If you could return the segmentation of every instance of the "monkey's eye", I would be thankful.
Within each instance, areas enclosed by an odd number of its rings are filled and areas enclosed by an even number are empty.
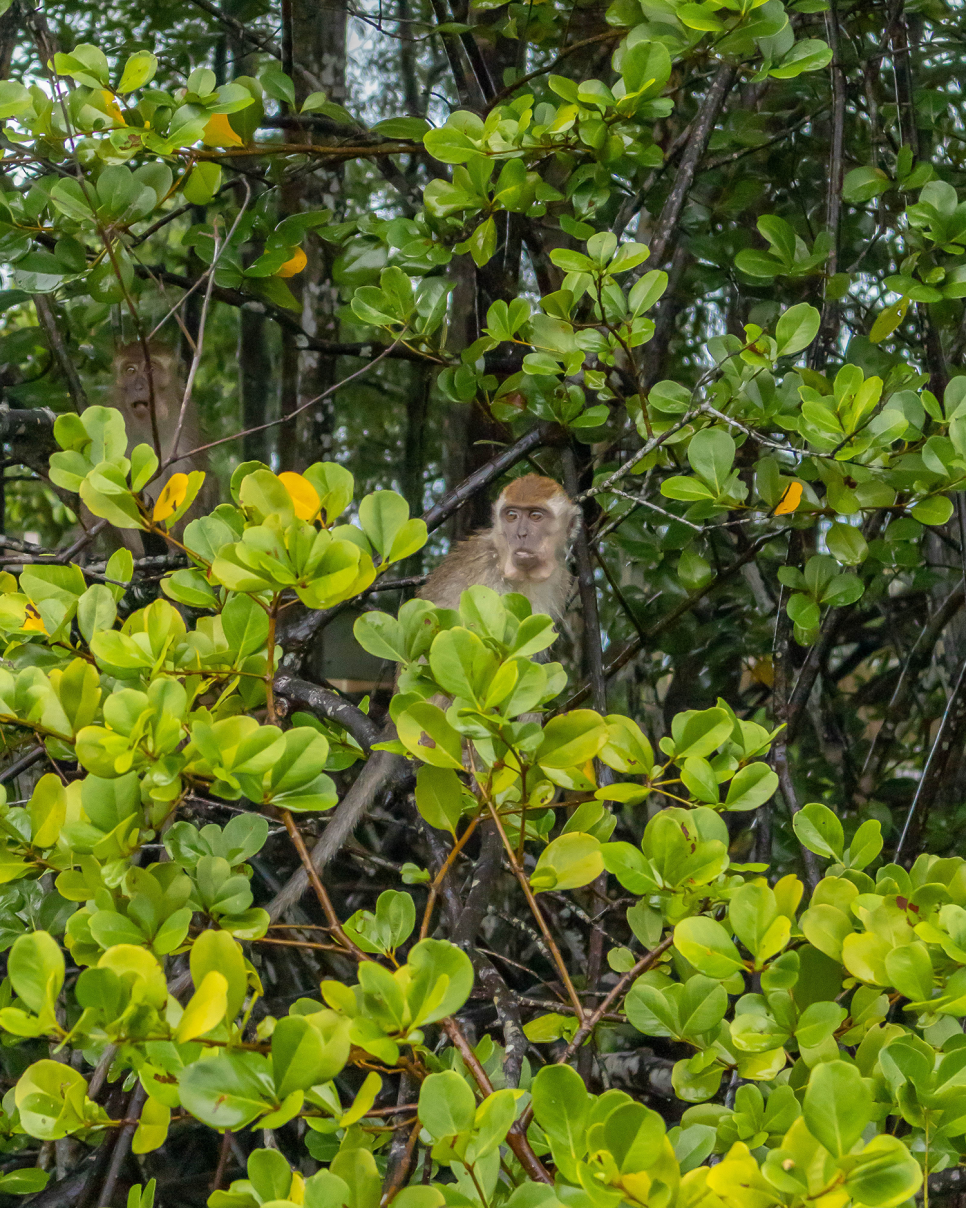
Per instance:
[[[125,373],[129,375],[136,373],[136,367],[132,365],[128,365],[125,370]]]
[[[539,521],[543,519],[544,515],[543,511],[538,509],[536,510],[531,510],[530,514],[530,518],[535,521]]]
[[[511,522],[517,519],[518,515],[517,511],[512,509],[508,509],[504,514],[506,520]]]

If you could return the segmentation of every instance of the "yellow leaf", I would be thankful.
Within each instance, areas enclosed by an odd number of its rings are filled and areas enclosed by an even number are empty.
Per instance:
[[[288,278],[298,274],[304,269],[307,263],[307,257],[304,251],[299,247],[290,259],[281,265],[275,275],[284,278]]]
[[[244,146],[244,142],[230,125],[226,114],[213,114],[205,126],[203,133],[203,141],[206,146],[222,147],[227,146]]]
[[[175,473],[165,485],[153,509],[152,517],[153,521],[161,521],[175,513],[186,497],[189,483],[187,473]]]
[[[642,1204],[647,1203],[653,1179],[644,1171],[639,1172],[622,1175],[620,1179],[620,1185],[629,1195],[634,1200]]]
[[[144,1105],[132,1143],[132,1151],[136,1154],[143,1154],[157,1149],[166,1141],[170,1122],[171,1109],[163,1104],[159,1100],[149,1096]]]
[[[774,668],[771,656],[765,656],[754,661],[751,666],[750,671],[751,678],[756,682],[769,687],[773,686],[774,682]]]
[[[182,1043],[189,1041],[209,1031],[220,1023],[226,1014],[228,982],[226,978],[216,971],[210,971],[205,976],[200,985],[186,1006],[184,1012],[175,1032],[175,1043]]]
[[[128,125],[112,93],[106,90],[101,90],[100,95],[102,99],[103,109],[120,127]]]
[[[47,633],[43,620],[33,605],[28,603],[25,612],[25,619],[20,629],[31,632]]]
[[[758,1164],[744,1143],[735,1142],[725,1157],[713,1168],[708,1171],[707,1187],[722,1199],[729,1208],[768,1208],[779,1201],[779,1196],[761,1174]]]
[[[792,481],[783,494],[779,503],[775,509],[774,515],[783,515],[795,512],[800,504],[803,493],[803,487],[800,482]]]
[[[28,815],[31,821],[33,846],[42,849],[51,847],[56,844],[66,817],[67,802],[63,784],[56,774],[50,773],[40,778],[33,791],[28,808]]]
[[[339,1121],[341,1127],[346,1128],[363,1118],[372,1107],[382,1088],[382,1081],[380,1075],[373,1072],[368,1074],[355,1098],[353,1105],[343,1114]]]
[[[301,520],[312,521],[319,513],[321,506],[321,502],[315,489],[302,475],[292,472],[283,472],[277,476],[292,500],[296,516]]]

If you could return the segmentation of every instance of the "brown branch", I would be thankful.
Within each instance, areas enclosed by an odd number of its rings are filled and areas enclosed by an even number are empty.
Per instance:
[[[558,1064],[564,1064],[568,1062],[586,1038],[610,1010],[613,1005],[625,992],[634,980],[653,966],[658,959],[673,944],[673,932],[671,932],[653,949],[640,958],[631,970],[624,974],[598,1006],[591,1014],[585,1015],[581,1012],[576,1013],[581,1022],[566,1050],[559,1060]],[[527,1128],[533,1117],[532,1103],[525,1111],[518,1122],[523,1129]]]
[[[966,659],[964,659],[955,684],[950,693],[938,731],[933,742],[913,799],[909,807],[893,860],[898,864],[914,821],[918,812],[925,816],[928,812],[945,780],[945,772],[952,749],[961,749],[963,737],[966,733]]]
[[[692,185],[699,164],[705,152],[715,123],[735,77],[735,70],[730,64],[720,64],[699,109],[672,186],[649,242],[650,253],[648,268],[658,268],[662,264]]]
[[[281,58],[281,52],[277,45],[268,35],[262,37],[255,33],[250,26],[225,13],[209,0],[189,0],[194,5],[212,16],[241,39],[276,58]]]
[[[485,101],[481,87],[474,77],[472,86],[464,68],[460,53],[462,44],[453,34],[444,32],[439,34],[448,60],[461,107],[467,109],[480,112],[484,111]],[[451,24],[451,20],[443,0],[430,0],[437,25]]]
[[[837,0],[830,0],[830,5],[825,14],[826,36],[833,55],[831,66],[832,104],[832,122],[829,155],[826,201],[826,227],[831,237],[831,249],[826,265],[826,277],[830,278],[837,272],[840,237],[840,220],[842,203],[844,130],[846,103],[846,81],[840,54]],[[837,337],[839,308],[837,301],[826,300],[822,307],[819,334],[810,351],[809,366],[822,371]]]
[[[77,370],[68,352],[65,339],[48,296],[43,294],[35,294],[33,298],[34,305],[51,353],[65,379],[70,396],[78,413],[83,412],[89,404],[88,399]]]
[[[897,725],[905,718],[913,688],[932,657],[934,647],[946,626],[952,618],[963,606],[966,593],[961,583],[950,592],[929,622],[920,632],[904,663],[881,725],[873,737],[862,770],[863,777],[872,772],[873,784],[876,779],[873,768],[873,756],[881,742],[885,743],[880,761],[887,758]],[[871,786],[866,791],[871,792]]]
[[[583,638],[583,653],[586,672],[589,678],[593,707],[602,715],[607,713],[606,691],[597,594],[590,548],[586,513],[582,510],[574,541],[574,551],[576,556],[578,588],[581,605]],[[578,495],[579,487],[574,450],[571,444],[563,453],[564,480],[566,489],[572,499]]]
[[[705,586],[689,595],[646,632],[646,640],[650,643],[716,587],[734,575],[743,565],[752,560],[766,544],[782,535],[783,531],[766,534],[759,538],[727,568],[719,574]],[[638,654],[645,644],[645,640],[639,636],[626,643],[603,669],[605,677],[610,678],[625,667]],[[553,711],[552,716],[577,707],[591,694],[592,687],[589,681],[585,681],[566,702]]]
[[[288,706],[303,709],[320,718],[334,722],[349,732],[367,752],[380,737],[380,729],[368,716],[350,702],[329,690],[282,672],[275,677],[274,690],[277,698],[284,699]]]
[[[307,849],[303,838],[289,810],[280,810],[282,819],[298,854],[306,875],[313,888],[330,928],[330,932],[345,947],[346,951],[358,960],[369,959],[366,955],[343,930],[341,922],[321,881],[319,874]]]
[[[139,1081],[130,1095],[125,1116],[126,1121],[114,1145],[110,1162],[100,1194],[99,1203],[109,1207],[124,1163],[128,1156],[132,1139],[147,1097],[147,1093]]]
[[[551,933],[524,871],[519,862],[503,826],[498,813],[491,802],[487,802],[490,815],[498,830],[512,870],[526,899],[532,915],[537,923],[568,996],[575,1009],[578,1019],[583,1020],[584,1016],[582,1004],[574,986],[565,962],[557,944]]]
[[[615,29],[578,41],[565,48],[548,64],[529,72],[502,89],[490,100],[487,110],[488,112],[510,97],[518,90],[534,79],[554,71],[559,64],[572,54],[591,45],[606,41],[616,41],[625,36],[625,31]]]
[[[535,1181],[552,1185],[553,1179],[534,1153],[526,1136],[526,1128],[522,1118],[511,1127],[506,1139],[508,1145],[529,1177]],[[440,1022],[454,1046],[460,1054],[483,1095],[487,1096],[493,1093],[493,1087],[483,1067],[456,1021],[453,1017],[447,1017]]]
[[[403,782],[409,775],[408,761],[401,756],[384,751],[377,751],[370,757],[346,795],[333,812],[322,836],[316,843],[311,854],[311,866],[319,877],[330,861],[341,849],[379,794]],[[267,906],[271,921],[275,922],[300,899],[310,883],[307,868],[302,866],[287,882]],[[395,728],[391,725],[381,736],[384,741],[395,737]]]
[[[367,358],[387,354],[396,359],[425,363],[428,358],[400,344],[394,344],[390,350],[376,341],[344,342],[333,342],[319,339],[305,331],[295,314],[273,304],[255,294],[248,294],[236,289],[214,285],[211,296],[216,300],[237,308],[257,309],[266,314],[281,327],[292,332],[298,337],[300,347],[329,356],[349,356]],[[154,279],[187,291],[196,287],[198,282],[189,277],[157,267],[134,265],[135,274],[143,279]]]
[[[35,747],[17,760],[0,771],[0,784],[4,784],[14,779],[46,756],[46,749],[42,745]]]
[[[640,958],[631,970],[625,973],[591,1014],[585,1016],[558,1063],[563,1064],[568,1062],[584,1041],[631,984],[640,976],[654,965],[663,953],[667,951],[673,942],[673,932],[671,932],[654,948]]]

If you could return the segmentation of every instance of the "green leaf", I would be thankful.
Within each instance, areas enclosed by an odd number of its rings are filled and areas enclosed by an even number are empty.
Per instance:
[[[472,989],[474,979],[473,966],[467,954],[448,941],[427,939],[418,943],[410,952],[407,964],[413,975],[407,997],[415,1026],[436,1021],[459,1010],[467,1000]]]
[[[737,772],[729,785],[724,807],[728,811],[743,811],[757,808],[769,800],[778,787],[778,777],[765,763],[757,762],[748,765]]]
[[[463,1077],[450,1069],[439,1073],[430,1074],[423,1082],[420,1090],[418,1113],[420,1121],[434,1139],[440,1139],[469,1131],[473,1126],[476,1109],[476,1101],[472,1090]]]
[[[848,1062],[836,1060],[818,1064],[811,1072],[803,1103],[803,1114],[808,1131],[836,1158],[840,1158],[849,1152],[862,1133],[872,1116],[873,1097],[857,1066]]]
[[[185,1108],[204,1123],[214,1128],[244,1128],[275,1105],[275,1092],[269,1062],[257,1053],[230,1053],[189,1065],[180,1078],[179,1095]]]
[[[847,855],[847,866],[854,869],[862,869],[878,856],[883,846],[883,839],[881,825],[878,819],[867,819],[858,829],[852,839]]]
[[[396,720],[400,740],[414,757],[439,768],[462,769],[462,739],[459,733],[449,724],[440,708],[428,702],[411,704]]]
[[[403,139],[421,142],[423,137],[431,128],[426,120],[422,118],[406,117],[408,118],[390,118],[378,122],[370,128],[371,132],[389,139]]]
[[[267,641],[269,630],[269,619],[265,610],[251,596],[241,595],[232,595],[221,614],[222,625],[225,637],[231,649],[237,652],[239,660],[262,649]]]
[[[364,497],[359,508],[359,518],[361,526],[372,545],[384,559],[389,553],[397,535],[409,519],[409,506],[401,496],[393,491],[379,491]]]
[[[280,1101],[295,1091],[303,1091],[331,1080],[341,1073],[349,1057],[350,1042],[346,1031],[334,1043],[326,1044],[321,1034],[305,1017],[291,1014],[277,1022],[271,1041],[272,1064],[276,1093]]]
[[[117,92],[123,95],[142,87],[150,81],[156,73],[158,65],[158,61],[155,55],[147,51],[138,51],[128,57],[119,82],[117,86]]]
[[[590,710],[574,710],[551,719],[544,728],[542,741],[535,755],[536,762],[545,767],[553,769],[564,769],[583,765],[597,755],[607,740],[607,727],[600,715]]]
[[[536,892],[578,888],[588,884],[604,871],[604,861],[600,842],[590,835],[577,832],[563,834],[554,840],[543,850],[530,877],[530,884]]]
[[[275,65],[270,65],[261,72],[260,81],[267,94],[274,99],[285,102],[294,109],[296,104],[295,89],[293,81],[288,75]]]
[[[63,954],[55,939],[45,931],[37,931],[19,937],[10,948],[7,964],[7,971],[15,993],[35,1012],[39,1013],[46,1008],[52,1009],[63,985],[65,974],[65,964]]]
[[[921,1167],[901,1139],[885,1134],[872,1138],[859,1157],[858,1162],[847,1175],[842,1188],[857,1204],[889,1206],[911,1201],[923,1184],[923,1174]]]
[[[853,566],[858,565],[864,561],[868,553],[868,547],[860,528],[835,520],[830,526],[825,536],[826,544],[830,554],[843,564]]]
[[[690,441],[687,452],[688,459],[692,469],[704,479],[716,494],[721,494],[731,471],[735,456],[736,448],[734,440],[723,430],[716,427],[701,429]]]
[[[220,972],[213,970],[206,974],[186,1006],[174,1034],[175,1043],[183,1043],[193,1040],[212,1030],[224,1019],[227,1005],[227,980]]]
[[[913,518],[923,524],[934,526],[939,526],[948,522],[954,510],[952,501],[946,495],[936,495],[918,502],[910,511]]]
[[[216,971],[222,974],[226,980],[226,1016],[232,1022],[241,1009],[247,993],[248,977],[242,950],[238,942],[227,932],[215,929],[209,929],[201,932],[192,946],[190,956],[190,972],[195,986],[199,987],[209,972]]]
[[[674,931],[674,947],[700,972],[717,979],[724,979],[744,969],[744,963],[735,945],[721,924],[705,916],[695,916],[678,923]]]
[[[533,1116],[553,1144],[555,1157],[558,1151],[576,1159],[586,1152],[586,1132],[591,1100],[583,1081],[574,1069],[567,1065],[554,1064],[542,1067],[534,1079],[532,1087]]]
[[[796,354],[810,345],[818,333],[821,321],[820,311],[806,303],[800,303],[783,313],[776,326],[777,356],[786,356]]]
[[[843,859],[844,835],[841,823],[834,813],[822,803],[808,803],[793,817],[793,828],[801,843],[816,854],[841,861]]]
[[[27,1167],[18,1170],[14,1170],[0,1176],[0,1193],[11,1195],[27,1195],[36,1193],[44,1190],[50,1178],[50,1173],[34,1167]]]
[[[691,757],[706,758],[730,736],[734,724],[731,716],[722,708],[713,708],[707,710],[678,714],[673,718],[672,731],[675,744],[675,760],[681,760]]]
[[[779,79],[787,79],[794,78],[803,73],[821,70],[831,62],[832,52],[826,43],[818,39],[810,39],[806,38],[796,43],[777,66],[768,73],[773,77]]]
[[[457,825],[463,809],[463,790],[456,771],[452,769],[423,765],[417,771],[415,795],[417,807],[421,816],[431,826],[440,830],[448,830],[455,837]]]
[[[899,992],[914,1002],[928,1001],[931,997],[935,983],[934,973],[927,946],[920,941],[893,948],[885,957],[885,966],[892,983]]]
[[[773,957],[785,947],[791,937],[791,922],[787,916],[780,913],[775,892],[768,886],[754,883],[741,886],[733,895],[729,908],[729,922],[736,936],[753,955],[758,966]]]
[[[842,194],[844,200],[853,205],[861,205],[873,199],[888,190],[892,184],[887,175],[880,169],[869,166],[860,166],[849,171],[844,178]]]

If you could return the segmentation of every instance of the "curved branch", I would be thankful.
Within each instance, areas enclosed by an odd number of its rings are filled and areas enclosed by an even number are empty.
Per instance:
[[[277,697],[283,699],[291,706],[303,709],[322,719],[332,721],[341,726],[368,752],[374,743],[380,740],[380,729],[368,716],[350,702],[329,690],[282,672],[274,680],[274,692]]]

